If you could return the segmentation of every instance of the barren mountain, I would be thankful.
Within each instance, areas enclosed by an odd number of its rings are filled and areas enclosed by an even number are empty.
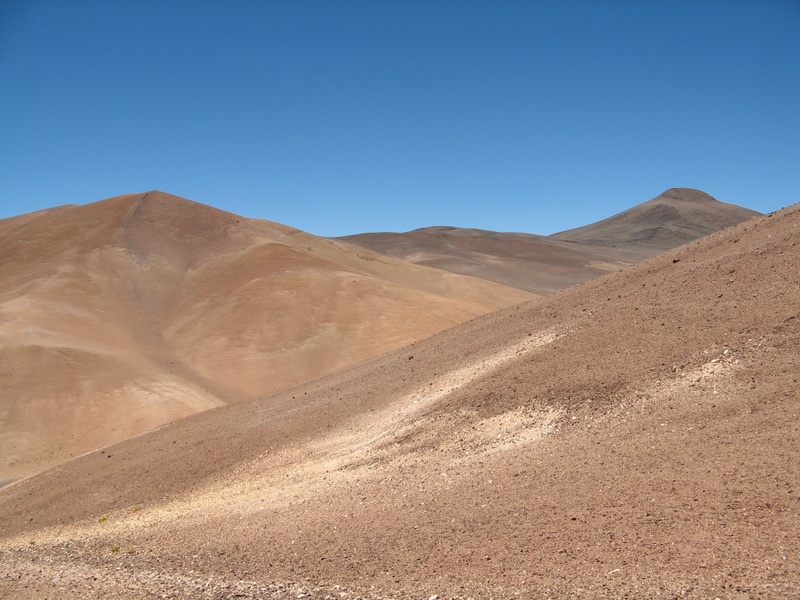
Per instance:
[[[535,234],[498,232],[440,226],[435,226],[402,233],[368,233],[335,238],[387,255],[417,264],[427,265],[451,272],[474,276],[544,295],[623,268],[658,253],[663,249],[640,246],[631,248],[619,248],[601,245],[557,240]]]
[[[0,489],[1,593],[14,598],[443,598],[797,598],[800,594],[800,412],[798,397],[800,330],[800,206],[793,206],[676,248],[619,272],[461,324],[430,338],[271,397],[209,410]]]
[[[620,269],[652,256],[662,251],[746,220],[761,213],[729,204],[724,204],[697,190],[677,188],[666,191],[655,199],[595,224],[549,236],[520,233],[508,233],[440,226],[424,228],[404,233],[365,233],[337,238],[393,257],[458,273],[476,276],[544,295]]]
[[[759,215],[760,213],[735,205],[724,203],[699,190],[688,188],[672,188],[651,200],[596,223],[554,234],[551,238],[608,245],[643,245],[665,249],[673,248],[695,239],[734,225]]]
[[[0,481],[13,479],[205,409],[286,388],[432,334],[486,312],[534,297],[517,289],[399,261],[339,242],[323,239],[277,223],[248,219],[160,192],[120,196],[82,206],[63,206],[0,221],[0,455]]]

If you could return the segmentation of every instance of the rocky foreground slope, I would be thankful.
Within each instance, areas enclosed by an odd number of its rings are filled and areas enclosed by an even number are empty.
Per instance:
[[[677,248],[623,271],[459,325],[433,337],[273,397],[206,411],[0,490],[2,595],[18,598],[294,598],[414,597],[471,598],[797,598],[800,594],[800,414],[797,379],[800,372],[800,206],[793,206]]]

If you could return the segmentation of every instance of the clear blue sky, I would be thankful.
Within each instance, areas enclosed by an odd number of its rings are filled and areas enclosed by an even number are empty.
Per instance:
[[[0,218],[67,203],[83,204],[114,195],[158,189],[243,215],[274,220],[324,236],[445,225],[546,234],[596,221],[656,196],[668,187],[697,187],[722,200],[766,212],[800,201],[800,4],[799,0],[583,1],[403,1],[3,0],[0,4]]]

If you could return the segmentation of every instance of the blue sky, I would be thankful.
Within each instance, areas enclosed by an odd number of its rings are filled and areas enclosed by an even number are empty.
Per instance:
[[[599,220],[651,198],[671,187],[697,187],[720,199],[767,213],[800,200],[800,1],[705,1],[353,1],[5,0],[0,5],[0,218],[67,203],[83,204],[114,195],[158,189],[239,214],[281,222],[321,235],[407,230],[434,224],[547,234]]]

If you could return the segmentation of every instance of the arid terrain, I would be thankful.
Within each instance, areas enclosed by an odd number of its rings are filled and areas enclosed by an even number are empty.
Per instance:
[[[526,233],[509,233],[441,226],[424,228],[404,233],[371,233],[346,236],[338,239],[417,264],[424,264],[457,273],[476,276],[544,295],[628,266],[666,250],[754,217],[760,213],[741,207],[721,202],[698,190],[683,188],[673,188],[650,200],[600,222],[549,236]]]
[[[268,221],[249,219],[160,192],[121,196],[81,206],[65,206],[0,220],[0,482],[24,476],[195,412],[280,390],[428,336],[475,316],[535,297],[518,289],[404,262]]]
[[[402,245],[415,256],[380,254],[342,240],[320,238],[281,224],[241,217],[159,191],[115,197],[81,206],[62,206],[0,221],[0,407],[0,485],[196,412],[282,390],[426,337],[474,317],[622,268],[665,248],[625,243],[621,246],[551,239],[527,234],[498,234],[473,230],[414,235]],[[610,219],[616,224],[609,235],[604,222],[589,227],[595,239],[616,238],[619,229],[678,231],[697,236],[758,213],[717,201],[702,192],[678,188]],[[439,258],[419,260],[430,249]],[[391,240],[381,233],[368,239]]]
[[[800,204],[687,243],[623,270],[459,324],[433,336],[271,395],[207,410],[81,457],[0,490],[0,596],[10,598],[226,599],[231,598],[727,598],[800,598],[800,351]],[[189,345],[183,355],[202,365]]]

